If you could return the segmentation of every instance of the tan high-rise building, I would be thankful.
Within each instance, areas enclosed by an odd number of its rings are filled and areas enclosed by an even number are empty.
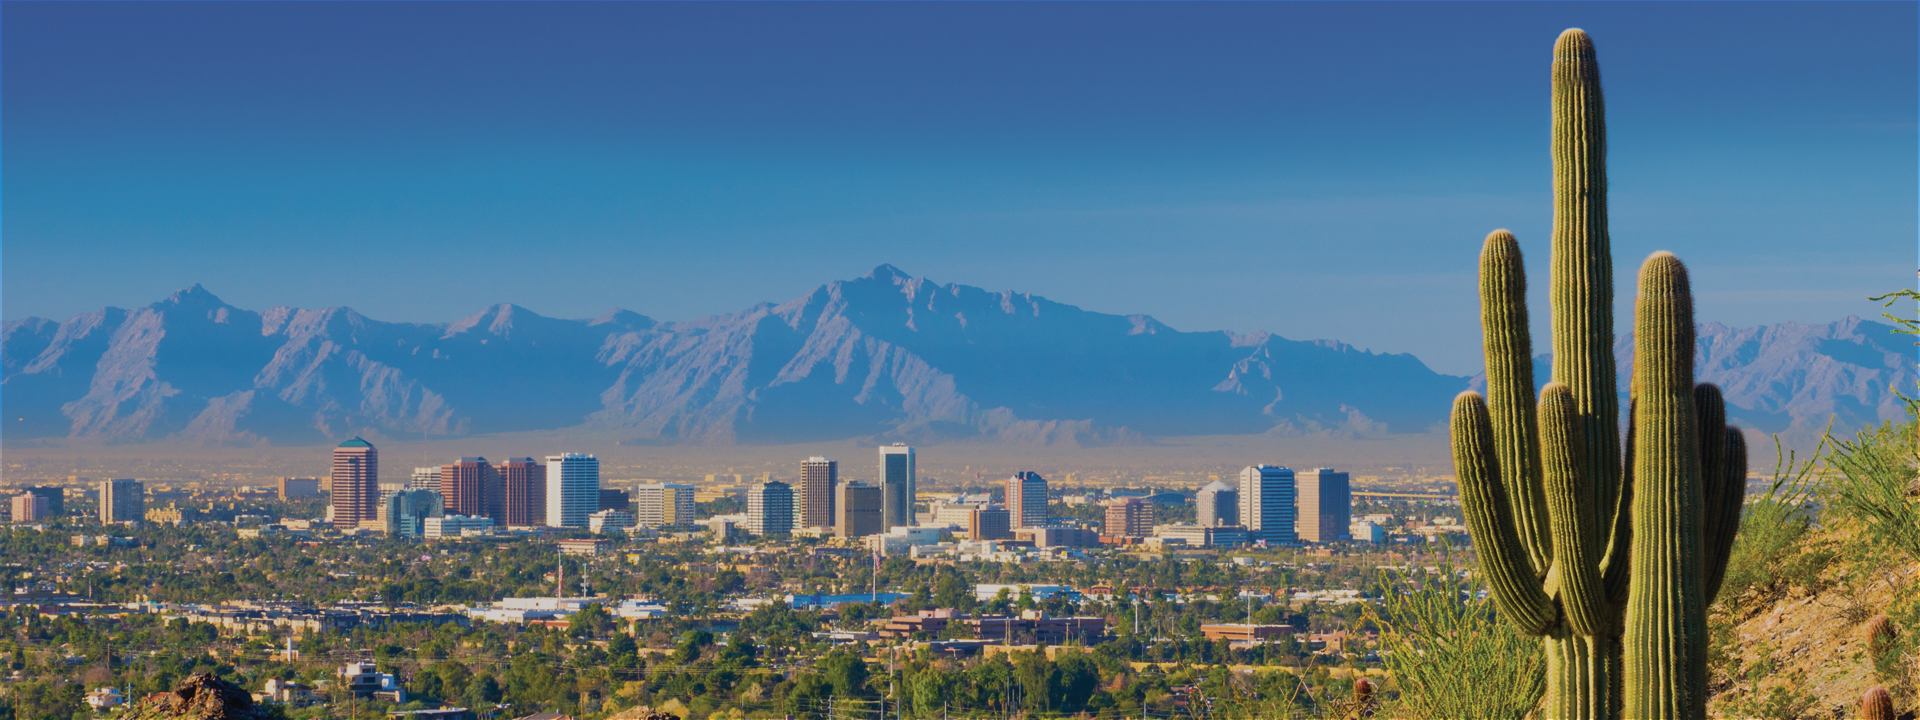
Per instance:
[[[1154,514],[1152,504],[1139,498],[1127,498],[1113,501],[1108,504],[1105,512],[1104,535],[1116,538],[1142,538],[1151,534]]]
[[[363,521],[372,521],[378,519],[378,503],[380,496],[378,485],[378,456],[376,448],[362,438],[356,437],[340,444],[333,452],[333,468],[329,483],[334,526],[344,528],[353,528]]]
[[[1350,539],[1351,501],[1349,474],[1328,468],[1297,472],[1297,511],[1299,540],[1304,542],[1327,543]]]
[[[483,457],[463,457],[460,461],[441,466],[438,476],[445,514],[494,518],[498,524],[504,518],[504,488],[494,467]]]
[[[884,531],[884,491],[882,487],[856,482],[848,482],[836,488],[836,510],[838,514],[835,524],[835,535],[845,538],[860,537],[879,534]]]
[[[836,506],[837,463],[825,457],[815,455],[802,463],[800,482],[794,489],[795,501],[795,526],[801,528],[828,527],[836,524],[835,504]]]
[[[509,526],[534,526],[542,524],[546,518],[545,505],[546,494],[545,483],[545,465],[531,457],[510,458],[496,468],[501,477],[504,490],[504,520],[496,522]]]

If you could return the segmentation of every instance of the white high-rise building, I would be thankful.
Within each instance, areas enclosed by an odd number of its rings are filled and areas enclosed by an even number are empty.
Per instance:
[[[1325,543],[1351,539],[1351,499],[1349,474],[1328,468],[1300,472],[1297,482],[1298,534],[1301,541],[1319,543]]]
[[[1250,541],[1265,541],[1270,544],[1288,545],[1297,543],[1295,481],[1294,472],[1290,469],[1262,464],[1245,468],[1240,475],[1239,504],[1239,520],[1246,527]]]
[[[588,527],[589,515],[600,510],[600,474],[597,456],[575,453],[547,456],[546,481],[546,524],[555,527]]]
[[[690,484],[640,484],[634,489],[635,517],[636,525],[642,527],[660,528],[667,527],[694,527],[695,501],[695,487]]]
[[[912,526],[916,524],[914,513],[915,489],[915,450],[901,442],[890,446],[879,447],[879,475],[883,492],[883,524],[885,529],[901,526]]]
[[[751,532],[757,535],[786,535],[792,533],[794,518],[794,505],[792,488],[787,484],[777,481],[769,481],[748,489],[748,525]]]
[[[1197,516],[1196,525],[1209,527],[1230,526],[1239,525],[1239,495],[1233,487],[1216,480],[1203,488],[1196,495]]]

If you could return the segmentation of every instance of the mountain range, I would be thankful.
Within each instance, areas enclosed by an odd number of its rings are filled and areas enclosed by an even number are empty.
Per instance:
[[[32,317],[0,327],[0,405],[7,444],[185,442],[231,446],[320,444],[359,434],[374,438],[472,435],[580,428],[612,433],[632,444],[776,444],[834,440],[927,443],[970,441],[1083,446],[1153,442],[1152,438],[1195,435],[1340,433],[1362,438],[1440,429],[1452,396],[1477,379],[1435,373],[1412,355],[1373,353],[1331,340],[1297,341],[1266,333],[1179,332],[1145,315],[1099,314],[1024,293],[935,283],[884,264],[861,278],[827,283],[796,299],[684,322],[663,322],[620,309],[586,320],[548,318],[506,303],[444,325],[381,322],[347,308],[242,310],[197,285],[140,309],[105,308],[60,322]],[[1823,426],[1831,415],[1843,429],[1900,415],[1892,390],[1914,387],[1912,351],[1882,324],[1852,317],[1834,323],[1736,328],[1700,324],[1700,377],[1725,387],[1734,420],[1765,432]]]

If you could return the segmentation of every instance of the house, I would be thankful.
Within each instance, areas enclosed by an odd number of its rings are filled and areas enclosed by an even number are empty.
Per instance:
[[[294,681],[269,678],[265,683],[262,692],[255,695],[256,702],[274,702],[286,704],[295,707],[306,707],[314,701],[312,688]]]
[[[406,693],[393,674],[378,672],[376,664],[369,662],[347,663],[341,674],[350,692],[356,697],[384,699],[397,704],[406,703]]]
[[[92,708],[97,711],[107,710],[123,704],[124,698],[117,689],[103,687],[88,693],[85,697],[85,702]]]

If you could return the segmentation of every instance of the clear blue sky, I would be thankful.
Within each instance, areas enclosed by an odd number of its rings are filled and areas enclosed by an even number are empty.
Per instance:
[[[1418,355],[1443,372],[1475,372],[1479,347],[1472,274],[1481,237],[1497,226],[1516,230],[1543,290],[1549,225],[1548,78],[1551,43],[1563,27],[1586,27],[1599,46],[1609,107],[1613,234],[1625,311],[1633,269],[1651,250],[1672,249],[1694,268],[1700,318],[1745,325],[1875,314],[1863,297],[1912,284],[1917,262],[1917,6],[1913,3],[1019,4],[8,3],[0,7],[0,306],[7,320],[144,304],[197,281],[239,307],[348,305],[380,320],[447,321],[506,300],[555,317],[587,317],[616,306],[673,321],[782,300],[886,262],[939,281],[1032,292],[1101,312],[1151,314],[1179,329],[1263,330]]]

